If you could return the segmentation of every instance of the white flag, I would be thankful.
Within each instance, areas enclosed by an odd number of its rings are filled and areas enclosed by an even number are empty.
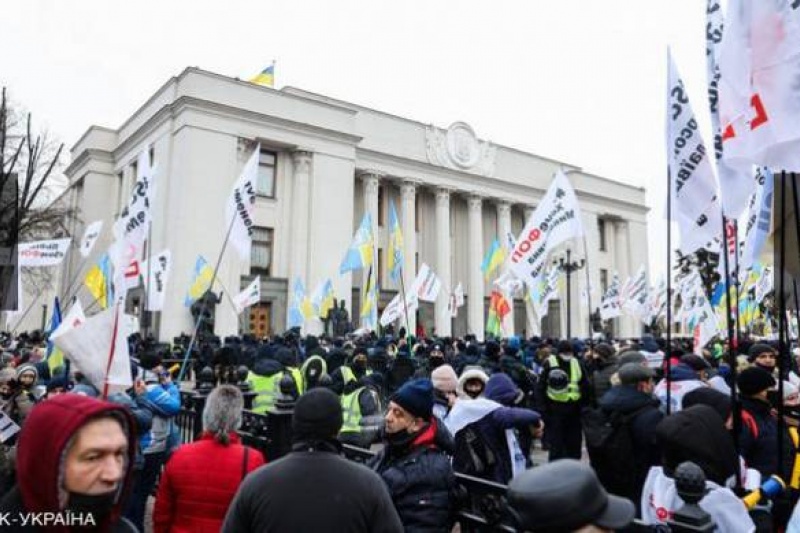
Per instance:
[[[171,268],[171,251],[165,250],[160,253],[151,257],[151,263],[142,262],[142,271],[150,278],[146,282],[148,283],[147,311],[162,311],[164,306],[166,293],[166,288]]]
[[[465,304],[465,299],[463,287],[462,283],[459,282],[453,291],[450,296],[450,300],[448,304],[448,309],[450,313],[451,318],[457,317],[458,313],[458,309]]]
[[[706,47],[709,105],[714,145],[715,156],[722,208],[726,215],[730,218],[736,219],[740,216],[746,204],[748,196],[753,189],[752,173],[749,164],[742,166],[733,166],[723,158],[723,147],[719,111],[719,92],[720,74],[719,61],[723,29],[723,18],[720,0],[707,0]]]
[[[606,292],[602,300],[600,310],[600,314],[602,321],[621,316],[620,301],[620,286],[618,274],[615,273],[610,284],[607,288]]]
[[[427,264],[423,263],[413,283],[411,292],[415,293],[421,301],[430,302],[435,302],[441,287],[441,281],[438,277]]]
[[[14,422],[12,418],[5,413],[0,411],[0,443],[4,443],[13,436],[19,432],[21,428]]]
[[[102,220],[98,220],[93,222],[86,227],[84,234],[81,240],[80,251],[81,256],[85,258],[89,256],[102,230],[103,222]]]
[[[260,145],[257,145],[255,150],[246,163],[239,178],[234,185],[226,206],[226,229],[232,222],[233,226],[230,231],[230,240],[242,260],[249,260],[252,242],[253,222],[253,215],[256,199],[256,184],[258,172],[258,164],[260,152]]]
[[[419,299],[416,293],[412,292],[406,293],[406,304],[404,307],[400,292],[399,291],[384,309],[380,319],[380,324],[385,327],[399,319],[403,319],[407,307],[409,314],[415,313],[419,305]]]
[[[743,0],[729,3],[719,62],[721,75],[719,88],[720,118],[722,126],[723,158],[734,165],[753,164],[790,171],[800,171],[800,130],[797,126],[800,121],[800,4],[795,0]]]
[[[260,284],[261,284],[260,276],[257,276],[244,290],[234,297],[234,302],[236,307],[237,315],[245,309],[257,303],[261,300]]]
[[[24,267],[46,267],[59,265],[65,258],[71,240],[69,238],[61,239],[27,242],[18,244],[18,252],[19,266]]]
[[[691,253],[713,240],[714,236],[720,232],[722,218],[716,182],[707,152],[685,89],[672,57],[668,54],[667,117],[666,124],[667,156],[672,207],[672,219],[678,224],[681,237],[680,249],[685,253]]]
[[[647,323],[649,316],[647,303],[648,301],[648,283],[646,271],[644,265],[641,265],[635,277],[632,279],[627,291],[627,296],[623,305],[623,309],[629,312],[634,317]]]
[[[767,266],[763,270],[756,283],[755,290],[755,300],[757,304],[760,304],[763,300],[774,288],[774,278],[772,268]]]
[[[517,239],[516,244],[510,255],[509,266],[519,279],[534,284],[541,274],[549,252],[559,244],[569,239],[582,236],[584,232],[582,226],[580,208],[573,189],[563,171],[558,170],[546,194]]]
[[[114,269],[114,283],[116,298],[124,298],[126,294],[126,289],[134,283],[134,278],[130,269],[132,264],[139,261],[152,219],[151,206],[154,198],[156,169],[151,167],[148,153],[144,151],[139,154],[137,162],[137,170],[138,176],[129,200],[113,227],[113,233],[115,241],[110,248],[109,253]],[[138,262],[135,269],[138,270]]]
[[[118,392],[123,392],[132,386],[127,338],[132,331],[128,331],[119,303],[85,320],[82,325],[51,336],[51,339],[75,365],[78,370],[105,396]]]
[[[758,183],[755,193],[752,197],[750,208],[744,224],[744,234],[740,260],[740,272],[744,273],[748,270],[757,262],[768,239],[771,227],[774,181],[772,173],[769,169],[759,167],[756,179]]]
[[[80,300],[76,299],[74,303],[71,307],[59,326],[53,332],[50,336],[57,336],[69,330],[80,326],[86,322],[86,318]]]

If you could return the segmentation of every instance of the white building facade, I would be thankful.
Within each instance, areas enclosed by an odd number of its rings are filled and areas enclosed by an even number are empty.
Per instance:
[[[151,238],[152,251],[171,250],[172,262],[164,311],[153,313],[152,328],[163,342],[193,329],[192,316],[183,302],[198,254],[214,266],[225,236],[224,207],[233,183],[257,143],[261,148],[252,258],[243,263],[231,248],[223,255],[214,291],[238,293],[256,274],[262,277],[262,301],[243,317],[236,314],[227,297],[216,308],[216,334],[223,336],[252,329],[270,335],[284,331],[292,281],[300,277],[309,293],[321,281],[330,278],[337,294],[357,320],[364,275],[360,271],[339,276],[341,260],[365,211],[371,212],[378,249],[377,263],[381,310],[400,289],[387,272],[389,204],[396,204],[405,242],[404,279],[408,288],[421,264],[428,263],[442,280],[443,289],[436,304],[424,304],[410,320],[413,332],[418,320],[429,334],[483,336],[491,284],[485,281],[479,267],[492,240],[518,233],[548,187],[555,170],[564,167],[579,199],[586,236],[585,242],[576,241],[562,247],[556,258],[569,248],[573,259],[586,258],[588,266],[571,277],[571,328],[573,336],[587,336],[591,309],[586,305],[587,271],[591,286],[592,309],[599,307],[599,298],[615,271],[623,281],[648,261],[645,190],[589,174],[571,165],[480,140],[468,125],[458,122],[444,129],[289,87],[276,90],[191,68],[167,82],[117,130],[92,125],[72,149],[72,162],[66,171],[70,185],[63,199],[79,209],[81,222],[72,229],[78,239],[88,222],[105,220],[104,231],[88,261],[73,253],[60,279],[80,279],[111,243],[110,227],[122,208],[136,179],[136,158],[144,149],[158,169]],[[566,335],[566,296],[563,291],[541,324],[521,295],[515,300],[510,324],[516,334]],[[454,320],[446,311],[450,292],[459,282],[465,287],[466,303]],[[641,334],[641,325],[628,316],[616,320],[615,333],[624,337]],[[141,291],[129,294],[129,311],[141,311]],[[85,305],[92,300],[85,288],[79,294]]]

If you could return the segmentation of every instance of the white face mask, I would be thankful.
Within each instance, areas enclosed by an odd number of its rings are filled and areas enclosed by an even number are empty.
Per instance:
[[[566,361],[572,360],[571,359],[573,355],[569,353],[563,353],[558,355],[560,357]]]

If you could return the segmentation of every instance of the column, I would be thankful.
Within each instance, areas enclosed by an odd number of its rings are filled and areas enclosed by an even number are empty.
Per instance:
[[[622,288],[631,274],[629,260],[629,254],[628,226],[627,222],[619,220],[614,223],[615,237],[615,264],[619,272],[620,286]],[[624,313],[619,320],[620,327],[619,336],[629,337],[633,335],[633,328],[632,324],[633,318]]]
[[[310,281],[308,278],[309,221],[310,215],[310,176],[312,153],[307,151],[294,151],[292,155],[294,165],[292,199],[292,220],[290,278],[289,286],[290,296],[294,281],[298,276],[307,288]]]
[[[402,229],[404,244],[404,254],[403,277],[405,287],[408,291],[416,276],[416,184],[411,181],[404,181],[401,186],[401,211]],[[416,314],[413,312],[408,315],[408,322],[409,334],[414,334],[416,330]],[[405,326],[405,318],[400,322]]]
[[[484,312],[484,284],[483,275],[480,268],[483,253],[482,216],[482,200],[480,196],[472,195],[468,198],[468,218],[469,236],[468,259],[469,280],[468,295],[468,331],[474,334],[478,340],[483,341],[485,329]]]
[[[376,280],[380,279],[378,259],[379,238],[378,231],[378,213],[379,209],[378,204],[379,197],[380,175],[373,172],[366,172],[361,175],[364,187],[364,211],[370,214],[372,225],[372,233],[374,241],[372,270]],[[362,270],[361,299],[362,307],[365,296],[365,290],[368,284],[368,278],[370,271],[369,267]],[[354,315],[360,313],[360,309],[352,311]]]
[[[511,205],[509,201],[503,200],[499,200],[496,204],[498,227],[498,238],[504,247],[507,241],[507,236],[511,231]],[[514,334],[514,295],[506,295],[509,301],[511,310],[506,318],[504,323],[507,327],[505,334],[509,336]],[[501,268],[501,274],[508,270],[507,261]]]
[[[530,298],[526,298],[525,301],[526,316],[527,322],[527,334],[528,338],[535,336],[539,336],[541,333],[540,317],[536,316],[533,303]],[[524,210],[525,222],[529,221],[535,210],[535,207],[531,206],[526,206]],[[526,283],[524,291],[528,291],[528,286]]]
[[[452,329],[452,320],[448,308],[450,293],[453,289],[451,271],[451,244],[450,221],[450,190],[440,187],[436,191],[436,266],[435,271],[441,280],[442,290],[435,303],[435,328],[438,336],[450,336]]]

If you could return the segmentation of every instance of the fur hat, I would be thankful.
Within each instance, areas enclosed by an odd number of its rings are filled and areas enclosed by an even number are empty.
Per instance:
[[[489,377],[481,366],[467,366],[462,372],[461,376],[459,377],[456,391],[458,396],[464,398],[468,396],[465,391],[465,386],[466,382],[475,379],[479,380],[484,384],[484,388],[489,379]]]

